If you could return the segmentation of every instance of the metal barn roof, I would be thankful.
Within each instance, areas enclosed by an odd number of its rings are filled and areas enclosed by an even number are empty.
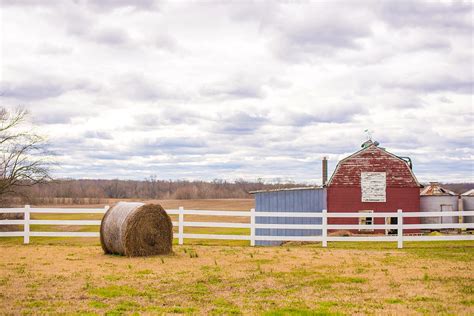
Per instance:
[[[252,194],[261,193],[272,192],[287,191],[306,190],[322,189],[324,187],[320,186],[309,186],[307,187],[303,187],[287,188],[275,189],[263,190],[251,191],[248,193]]]
[[[420,193],[421,196],[456,196],[457,194],[440,186],[439,183],[435,182],[431,182],[429,186],[425,187]]]
[[[474,189],[472,189],[468,191],[460,195],[465,196],[474,196]]]

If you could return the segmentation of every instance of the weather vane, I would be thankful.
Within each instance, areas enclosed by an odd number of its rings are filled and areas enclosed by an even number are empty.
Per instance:
[[[364,131],[366,134],[367,140],[373,141],[372,140],[372,133],[374,132],[368,129],[365,129]]]

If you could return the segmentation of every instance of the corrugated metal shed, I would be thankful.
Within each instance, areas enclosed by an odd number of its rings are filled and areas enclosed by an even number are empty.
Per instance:
[[[321,218],[299,218],[277,217],[271,217],[259,216],[257,212],[320,212],[326,208],[326,189],[319,187],[305,187],[301,188],[297,188],[263,191],[250,192],[255,194],[256,208],[256,224],[321,224]],[[321,230],[316,229],[312,230],[294,229],[264,229],[256,228],[256,236],[317,236],[321,235]],[[278,245],[282,242],[274,241],[256,241],[256,245]]]

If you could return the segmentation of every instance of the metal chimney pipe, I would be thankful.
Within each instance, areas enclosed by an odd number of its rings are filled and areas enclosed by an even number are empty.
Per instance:
[[[322,185],[326,185],[328,180],[328,162],[327,157],[323,157],[322,164]]]

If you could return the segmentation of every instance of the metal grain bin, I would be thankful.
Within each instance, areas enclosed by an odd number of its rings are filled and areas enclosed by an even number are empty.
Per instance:
[[[471,189],[461,195],[462,203],[463,207],[463,211],[474,211],[474,189]],[[474,223],[474,216],[464,216],[463,218],[463,222],[466,223]]]
[[[256,224],[321,224],[321,218],[304,218],[282,217],[271,217],[259,216],[258,212],[322,212],[326,207],[326,189],[321,187],[304,187],[302,188],[295,188],[287,189],[249,192],[255,195]],[[256,228],[256,236],[321,236],[321,229],[266,229]],[[256,241],[256,245],[279,245],[283,242],[277,241]]]
[[[430,185],[423,189],[420,195],[420,212],[458,211],[458,200],[459,198],[457,194],[453,192],[441,187],[438,182],[431,182]],[[459,216],[451,216],[449,217],[421,217],[421,223],[424,224],[459,223]]]

